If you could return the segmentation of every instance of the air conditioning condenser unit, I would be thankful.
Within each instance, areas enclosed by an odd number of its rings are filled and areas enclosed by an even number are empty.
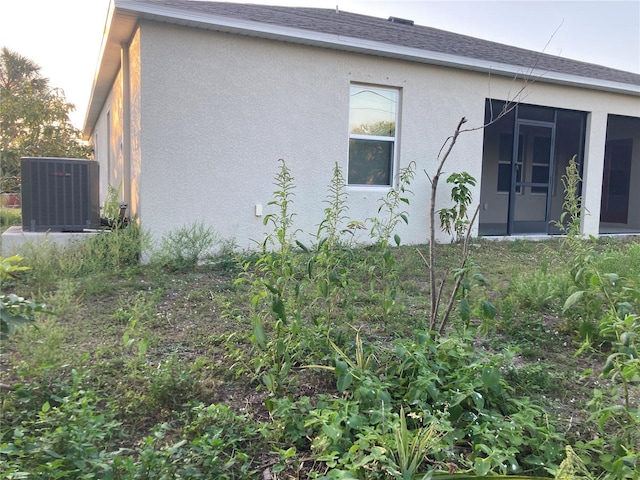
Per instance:
[[[21,161],[21,183],[22,223],[23,231],[34,232],[52,231],[57,232],[76,232],[100,227],[99,184],[99,165],[97,161],[80,159],[37,157],[23,157]]]

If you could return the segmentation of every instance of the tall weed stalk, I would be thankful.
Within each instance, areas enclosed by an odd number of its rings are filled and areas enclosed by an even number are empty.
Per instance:
[[[316,234],[316,241],[307,268],[307,274],[308,280],[312,287],[309,292],[316,297],[309,302],[319,308],[315,323],[322,323],[333,318],[339,307],[343,313],[350,308],[351,304],[349,300],[351,284],[355,281],[352,269],[354,265],[353,238],[355,229],[365,227],[359,222],[350,222],[345,225],[348,220],[348,209],[346,201],[345,180],[341,170],[336,162],[334,167],[331,181],[328,187],[328,194],[325,200],[324,218],[319,225]],[[349,316],[348,310],[345,314]]]
[[[579,194],[580,179],[576,162],[573,156],[563,178],[565,193],[564,212],[558,225],[566,235],[565,242],[572,256],[572,263],[570,271],[573,287],[563,306],[564,315],[581,319],[579,331],[585,340],[577,354],[595,346],[607,349],[608,357],[600,375],[610,377],[612,386],[606,395],[599,389],[595,389],[589,405],[592,413],[590,419],[595,422],[600,435],[595,439],[580,446],[588,452],[596,456],[604,478],[634,478],[632,473],[640,467],[640,409],[637,400],[632,400],[631,389],[640,382],[640,361],[638,357],[640,349],[640,284],[636,276],[624,277],[609,269],[610,263],[605,255],[598,252],[593,239],[583,239],[580,233],[581,198]],[[614,457],[609,453],[612,449],[617,453]]]
[[[393,247],[391,243],[392,236],[394,245],[399,246],[401,242],[401,238],[397,231],[397,227],[403,223],[408,224],[408,213],[403,207],[410,204],[409,195],[413,193],[408,189],[415,176],[416,162],[410,162],[407,166],[399,171],[397,188],[390,188],[386,195],[380,199],[377,216],[367,219],[372,224],[370,235],[375,241],[374,248],[375,252],[373,264],[369,268],[369,274],[371,278],[371,293],[374,298],[379,297],[382,310],[382,318],[387,319],[396,303],[398,291],[398,278],[395,259],[393,257]]]
[[[262,380],[268,390],[274,393],[279,391],[292,366],[292,361],[288,346],[289,339],[298,332],[297,310],[294,305],[299,297],[299,289],[295,285],[298,260],[294,253],[296,231],[293,226],[295,214],[291,210],[294,194],[294,179],[284,160],[280,158],[280,168],[273,182],[277,188],[274,193],[275,199],[267,204],[276,210],[264,217],[263,224],[271,226],[272,230],[261,243],[260,255],[254,263],[246,263],[242,280],[250,280],[252,288],[252,312],[251,316],[254,342],[263,353],[256,357],[256,373],[262,376]],[[267,331],[271,332],[271,337],[267,338]]]

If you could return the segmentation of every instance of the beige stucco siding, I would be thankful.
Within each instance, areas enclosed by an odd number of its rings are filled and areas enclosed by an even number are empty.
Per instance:
[[[122,115],[123,111],[122,96],[122,82],[120,73],[116,79],[94,130],[93,139],[95,159],[100,163],[100,179],[101,199],[105,200],[109,186],[116,190],[120,188],[123,181],[123,151],[124,145],[122,131]],[[121,201],[123,199],[121,190]]]
[[[141,146],[142,133],[141,128],[141,100],[142,96],[141,85],[141,70],[140,65],[141,61],[140,50],[140,31],[136,30],[135,34],[128,46],[130,66],[129,73],[130,97],[129,101],[130,121],[130,139],[131,143],[130,148],[130,182],[131,189],[129,201],[130,201],[129,210],[130,214],[139,218],[142,214],[140,196],[140,191],[142,180],[142,158],[143,152]]]
[[[349,84],[362,83],[400,89],[399,145],[398,167],[406,167],[411,161],[417,164],[408,210],[410,223],[398,231],[404,243],[421,243],[427,241],[430,182],[425,172],[434,173],[440,150],[462,116],[468,120],[448,163],[438,198],[438,209],[447,205],[449,195],[444,179],[450,172],[466,170],[480,181],[482,170],[484,99],[513,99],[522,86],[518,81],[485,74],[402,61],[143,21],[128,47],[130,66],[130,109],[131,139],[131,209],[157,239],[172,229],[200,221],[215,229],[223,238],[234,239],[242,248],[256,245],[251,240],[262,240],[267,229],[255,212],[256,205],[262,205],[265,214],[273,212],[273,179],[279,168],[278,159],[284,158],[295,179],[295,227],[314,234],[322,218],[333,166],[337,162],[346,176],[348,161]],[[517,99],[527,103],[589,112],[585,165],[585,194],[591,195],[586,204],[593,215],[599,208],[607,114],[639,116],[639,98],[535,82],[531,83]],[[385,188],[348,188],[349,219],[362,221],[375,215]],[[107,110],[119,111],[123,98],[118,77],[95,130],[101,133]],[[597,233],[597,216],[584,224],[587,233]],[[480,184],[474,190],[475,201],[480,201]],[[501,199],[482,198],[489,205]],[[115,133],[118,117],[112,115]],[[367,232],[362,232],[360,240],[367,240]]]
[[[401,88],[400,147],[399,165],[403,167],[413,160],[418,164],[409,213],[410,225],[399,233],[405,242],[424,242],[427,237],[427,205],[429,182],[423,170],[433,171],[438,151],[461,117],[469,117],[469,125],[479,125],[483,117],[484,95],[468,85],[477,75],[465,72],[452,77],[447,69],[434,67],[427,68],[403,62],[175,27],[146,24],[141,25],[142,152],[141,221],[159,235],[176,226],[202,220],[227,237],[232,237],[245,247],[248,239],[260,240],[265,229],[255,213],[255,204],[266,206],[272,199],[279,158],[284,158],[295,179],[296,227],[314,233],[322,217],[333,165],[337,161],[346,175],[348,152],[349,86],[352,81]],[[386,193],[385,188],[349,188],[349,218],[363,221],[376,214],[378,199]],[[482,139],[480,130],[461,137],[452,159],[452,165],[465,162],[473,175],[480,176]]]

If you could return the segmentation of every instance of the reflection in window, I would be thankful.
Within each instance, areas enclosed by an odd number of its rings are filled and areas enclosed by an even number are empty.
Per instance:
[[[350,91],[349,144],[349,155],[348,184],[353,185],[378,185],[391,186],[393,178],[393,171],[396,141],[396,131],[399,90],[357,85],[352,85]]]

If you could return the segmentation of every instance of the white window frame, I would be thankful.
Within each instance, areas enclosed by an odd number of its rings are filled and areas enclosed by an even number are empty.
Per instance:
[[[396,87],[356,83],[351,83],[349,89],[350,93],[349,112],[349,141],[354,140],[362,140],[388,142],[392,144],[389,171],[389,183],[385,184],[350,183],[349,178],[350,174],[351,150],[351,145],[349,144],[347,162],[347,186],[351,189],[356,189],[360,188],[365,189],[383,189],[387,190],[395,187],[398,158],[399,128],[399,122],[401,102],[401,89]],[[394,136],[383,136],[360,134],[355,134],[351,132],[352,109],[353,108],[352,99],[354,88],[360,88],[369,89],[372,91],[393,92],[396,98],[395,103],[394,132]]]

